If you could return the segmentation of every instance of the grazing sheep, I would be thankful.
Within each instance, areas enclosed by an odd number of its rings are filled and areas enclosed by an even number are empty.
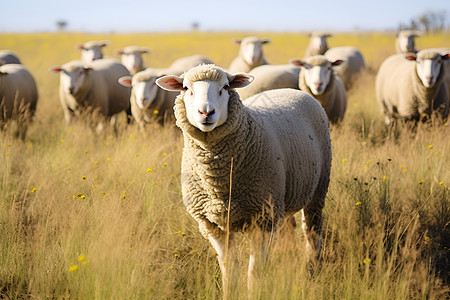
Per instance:
[[[406,30],[401,30],[397,35],[397,37],[395,43],[396,52],[399,53],[416,53],[420,50],[416,49],[415,43],[415,39],[416,37],[420,37],[420,33],[418,31]]]
[[[320,103],[326,112],[331,123],[339,123],[343,118],[345,113],[347,102],[347,94],[343,83],[339,76],[333,72],[333,68],[343,63],[342,60],[330,61],[323,55],[318,55],[306,58],[302,60],[295,59],[290,62],[297,66],[302,67],[298,81],[299,88],[311,95]]]
[[[323,55],[329,48],[327,42],[327,38],[333,36],[329,33],[323,32],[313,32],[309,34],[310,38],[310,41],[305,51],[304,57],[307,57],[317,55]]]
[[[246,37],[242,39],[234,39],[231,41],[235,44],[240,45],[239,54],[231,63],[228,69],[229,73],[244,72],[248,72],[252,69],[258,66],[269,64],[264,57],[263,50],[263,45],[271,42],[269,39],[260,39],[256,37]]]
[[[341,47],[333,47],[327,50],[324,55],[331,61],[341,60],[344,62],[340,65],[335,67],[335,71],[343,81],[347,90],[351,89],[358,76],[365,68],[365,62],[363,57],[361,53],[357,48],[349,46],[345,46]]]
[[[120,56],[122,64],[129,70],[131,75],[133,75],[145,69],[144,65],[144,61],[142,55],[151,51],[147,48],[143,48],[138,46],[128,46],[124,48],[116,51],[115,50],[115,54]]]
[[[320,236],[322,221],[322,210],[328,187],[331,163],[331,150],[328,121],[324,111],[317,101],[304,92],[291,89],[280,89],[263,92],[248,99],[244,105],[234,89],[248,85],[252,80],[251,76],[241,73],[231,75],[215,65],[203,65],[192,69],[181,76],[166,76],[158,79],[156,84],[170,91],[181,91],[175,102],[175,116],[184,136],[184,145],[182,163],[182,188],[183,200],[190,214],[199,224],[200,231],[211,243],[217,252],[224,285],[225,295],[235,289],[238,277],[238,264],[236,259],[234,236],[236,232],[243,231],[262,234],[261,240],[251,239],[249,271],[249,290],[254,290],[256,277],[261,270],[260,257],[264,258],[268,243],[268,232],[274,229],[285,219],[302,209],[304,230],[307,236],[307,250],[320,252]]]
[[[103,57],[103,55],[102,48],[108,46],[110,42],[106,41],[102,41],[100,42],[94,41],[90,41],[83,44],[78,44],[77,49],[81,51],[81,60],[86,63],[89,63],[95,60],[104,58]]]
[[[107,59],[96,60],[87,65],[80,61],[72,61],[60,66],[55,66],[48,69],[52,72],[60,74],[60,87],[59,91],[60,101],[63,109],[66,122],[70,124],[73,116],[85,112],[90,112],[90,110],[96,110],[107,119],[110,119],[112,125],[115,126],[115,114],[128,110],[130,107],[130,88],[122,86],[118,82],[119,78],[131,74],[121,63],[114,59],[106,58]],[[102,124],[100,121],[98,129],[102,128]]]
[[[450,96],[450,60],[445,60],[445,70],[446,68],[444,80],[446,84],[448,92],[449,98]],[[430,50],[435,51],[441,54],[441,55],[450,54],[450,48],[432,48],[428,50]],[[450,99],[449,100],[450,102]]]
[[[36,83],[31,73],[21,64],[5,64],[0,67],[0,127],[3,131],[10,121],[16,121],[17,127],[14,132],[14,135],[23,139],[25,138],[28,125],[31,121],[35,111],[38,98],[38,93]]]
[[[298,80],[299,76],[300,68],[291,64],[287,65],[264,65],[254,68],[248,73],[254,77],[253,83],[239,90],[240,97],[244,100],[254,95],[264,91],[275,89],[285,88],[289,88],[298,89]]]
[[[176,59],[168,68],[165,72],[171,72],[170,74],[173,74],[180,75],[184,72],[192,68],[202,64],[213,64],[213,62],[210,58],[200,55],[190,55],[192,56],[187,56]],[[169,74],[170,73],[167,73],[163,75]]]
[[[139,72],[132,76],[126,76],[119,78],[119,83],[125,86],[132,88],[130,101],[131,105],[131,112],[138,124],[141,130],[144,130],[146,125],[155,121],[159,122],[162,126],[167,121],[171,121],[173,118],[173,107],[177,93],[164,90],[160,88],[156,85],[156,79],[160,77],[159,72],[154,69],[149,68],[140,72]]]
[[[21,64],[21,62],[17,55],[12,52],[8,50],[0,50],[0,65],[7,64]]]
[[[391,124],[397,119],[416,122],[425,116],[430,116],[433,112],[437,112],[443,119],[447,118],[449,106],[449,98],[446,84],[444,80],[446,71],[445,62],[449,58],[449,54],[442,55],[438,52],[433,50],[423,50],[415,54],[396,54],[389,57],[382,63],[376,77],[376,98],[385,117],[386,124]]]

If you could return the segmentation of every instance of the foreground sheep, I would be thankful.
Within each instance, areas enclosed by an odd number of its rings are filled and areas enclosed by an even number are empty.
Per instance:
[[[327,42],[327,38],[332,36],[331,34],[324,32],[317,32],[319,31],[310,33],[310,41],[305,51],[304,57],[307,57],[317,55],[323,55],[329,48]]]
[[[85,63],[89,63],[95,60],[104,58],[103,57],[103,55],[102,48],[108,46],[110,42],[106,41],[102,41],[100,42],[94,41],[90,41],[83,44],[78,44],[77,49],[81,51],[81,60]]]
[[[127,47],[115,51],[115,54],[121,56],[121,62],[130,72],[133,75],[145,69],[144,65],[143,54],[149,53],[151,51],[147,48],[143,48],[138,46],[127,46]]]
[[[102,59],[93,61],[87,67],[82,61],[72,61],[60,66],[55,66],[48,69],[52,72],[60,74],[60,84],[59,95],[66,122],[70,125],[73,116],[93,110],[99,111],[100,115],[110,120],[114,127],[116,119],[114,115],[123,111],[129,110],[130,104],[130,88],[122,86],[118,82],[118,78],[129,75],[129,71],[119,62],[113,59]],[[100,121],[98,129],[102,128],[103,124]]]
[[[334,73],[333,69],[343,63],[342,60],[330,61],[323,55],[319,55],[306,58],[302,60],[295,59],[290,62],[297,66],[302,67],[298,81],[299,88],[316,98],[325,110],[331,123],[339,123],[343,118],[345,113],[347,102],[347,95],[344,85],[339,76]]]
[[[31,121],[35,111],[38,98],[38,94],[35,80],[31,74],[23,65],[17,64],[5,64],[0,67],[0,128],[3,130],[12,121],[16,121],[16,127],[14,131],[14,135],[23,139],[25,138],[28,125]]]
[[[420,37],[420,33],[416,31],[408,30],[401,30],[397,35],[396,41],[395,42],[395,46],[397,53],[417,53],[419,49],[416,49],[415,43],[415,39],[416,37]]]
[[[176,100],[175,113],[177,124],[183,131],[184,143],[182,166],[182,188],[183,200],[189,212],[199,224],[200,231],[211,243],[217,252],[226,294],[236,290],[238,271],[234,238],[235,233],[243,230],[255,233],[255,229],[260,228],[263,235],[262,240],[252,239],[249,269],[249,288],[253,290],[256,282],[254,277],[261,271],[261,262],[257,257],[264,257],[269,233],[286,218],[302,209],[304,230],[307,235],[307,249],[317,254],[320,250],[320,236],[322,221],[322,211],[329,181],[331,161],[331,149],[328,122],[325,112],[317,101],[304,92],[291,89],[281,89],[264,92],[247,99],[244,106],[235,89],[248,85],[252,79],[249,75],[240,73],[232,75],[213,65],[203,65],[192,69],[181,76],[166,76],[157,80],[158,85],[170,91],[182,91]]]
[[[144,130],[147,124],[154,122],[159,122],[160,125],[164,125],[167,122],[171,123],[173,116],[173,107],[175,99],[178,94],[177,92],[172,92],[161,89],[156,84],[156,79],[160,77],[159,72],[151,68],[146,69],[146,70],[139,72],[133,76],[126,76],[119,78],[119,83],[127,87],[131,87],[131,96],[130,100],[131,106],[131,112],[134,118],[137,122],[141,130]]]
[[[254,77],[254,81],[249,85],[239,90],[239,94],[241,99],[246,99],[261,92],[274,89],[289,88],[298,89],[298,80],[299,76],[300,68],[293,65],[262,65],[251,70],[249,74]]]
[[[341,60],[344,62],[335,68],[336,72],[342,80],[347,90],[351,89],[357,79],[358,75],[366,68],[364,59],[362,54],[357,48],[350,46],[344,46],[342,47],[333,47],[327,50],[324,55],[331,61]]]
[[[12,52],[8,50],[0,50],[0,65],[7,64],[21,64],[21,62],[17,55]]]
[[[381,109],[384,113],[386,124],[390,124],[397,119],[402,119],[408,121],[417,121],[424,116],[429,116],[435,111],[444,119],[448,116],[449,102],[449,98],[446,84],[444,80],[445,74],[445,60],[449,60],[449,54],[442,55],[438,52],[433,50],[422,50],[416,54],[398,54],[388,57],[381,65],[376,77],[376,97]]]
[[[229,73],[244,72],[248,72],[252,69],[261,65],[269,64],[264,57],[263,50],[263,45],[268,43],[271,41],[268,39],[260,39],[256,37],[247,37],[242,39],[233,39],[232,42],[240,46],[239,53],[237,57],[232,61],[228,69]]]

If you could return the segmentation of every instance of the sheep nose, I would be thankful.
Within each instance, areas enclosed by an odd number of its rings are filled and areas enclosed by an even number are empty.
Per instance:
[[[433,77],[429,76],[427,78],[426,76],[426,80],[430,85],[431,81],[432,83]]]
[[[74,88],[73,87],[69,87],[69,93],[72,94],[73,94],[74,90]]]
[[[323,82],[316,82],[315,85],[316,88],[319,89],[321,87],[322,83]]]
[[[198,111],[199,115],[200,114],[207,118],[214,114],[215,113],[215,109],[210,110],[209,112],[204,112],[200,111],[200,108]]]

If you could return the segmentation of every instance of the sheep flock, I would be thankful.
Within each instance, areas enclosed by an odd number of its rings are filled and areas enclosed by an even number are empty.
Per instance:
[[[109,125],[117,135],[116,122],[121,115],[126,118],[126,126],[138,126],[142,136],[151,137],[151,124],[179,132],[184,141],[181,166],[181,187],[183,201],[189,214],[197,221],[201,234],[209,241],[216,252],[221,271],[224,293],[231,295],[238,283],[239,263],[234,257],[238,246],[234,240],[236,233],[243,232],[251,237],[247,284],[250,293],[255,292],[270,246],[272,233],[284,227],[298,212],[302,221],[309,270],[312,276],[321,259],[322,214],[330,180],[332,160],[330,130],[337,130],[345,120],[349,96],[358,88],[366,72],[375,72],[374,95],[389,131],[401,122],[410,125],[412,132],[420,124],[439,126],[446,124],[450,108],[450,48],[417,49],[415,39],[424,35],[415,31],[402,31],[378,70],[369,70],[366,65],[367,57],[353,45],[334,46],[330,32],[312,32],[308,48],[298,50],[302,57],[286,57],[284,64],[271,64],[270,52],[265,53],[276,41],[261,37],[251,36],[231,40],[236,46],[233,60],[227,66],[218,66],[213,59],[200,53],[180,57],[165,67],[154,67],[149,60],[154,50],[143,46],[131,45],[115,50],[115,58],[103,54],[112,44],[108,41],[89,41],[74,47],[82,52],[79,58],[70,58],[47,68],[54,76],[54,84],[59,86],[59,99],[66,123],[95,121],[92,134],[100,134]],[[0,131],[13,130],[14,135],[25,141],[28,126],[33,120],[39,98],[39,84],[18,55],[6,49],[0,51]]]

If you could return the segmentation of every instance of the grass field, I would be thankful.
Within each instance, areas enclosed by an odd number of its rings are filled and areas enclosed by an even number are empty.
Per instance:
[[[235,37],[245,37],[248,33],[177,33],[155,34],[84,34],[80,33],[0,34],[0,49],[9,49],[17,53],[36,78],[40,96],[36,114],[25,141],[12,139],[8,133],[0,134],[0,298],[157,299],[213,299],[222,297],[220,270],[212,247],[200,234],[196,223],[187,213],[182,202],[180,188],[180,165],[183,143],[180,131],[153,126],[144,134],[139,132],[136,124],[128,127],[122,122],[118,134],[107,131],[99,135],[92,133],[82,122],[66,127],[58,97],[58,76],[50,73],[47,68],[80,57],[74,45],[90,40],[110,40],[110,46],[104,50],[107,56],[112,56],[113,50],[129,45],[147,46],[152,50],[146,61],[148,66],[165,67],[177,57],[198,53],[208,56],[221,66],[227,67],[239,50],[229,40]],[[374,95],[374,80],[379,64],[394,51],[394,35],[379,33],[342,34],[329,39],[330,46],[353,45],[359,48],[365,57],[368,69],[359,79],[358,85],[350,92],[347,112],[342,126],[331,128],[333,157],[331,180],[325,208],[323,259],[320,269],[311,278],[306,271],[304,240],[299,227],[293,239],[279,236],[271,249],[259,293],[260,299],[444,299],[449,297],[450,199],[450,154],[449,125],[419,129],[414,137],[401,126],[394,135],[386,129]],[[273,64],[287,63],[290,58],[302,56],[309,37],[299,33],[256,33],[273,41],[265,47],[266,58]],[[241,283],[238,291],[240,299],[246,299],[246,268],[248,261],[248,241],[244,236],[240,239]],[[418,48],[449,46],[450,34],[439,34],[417,38]]]

